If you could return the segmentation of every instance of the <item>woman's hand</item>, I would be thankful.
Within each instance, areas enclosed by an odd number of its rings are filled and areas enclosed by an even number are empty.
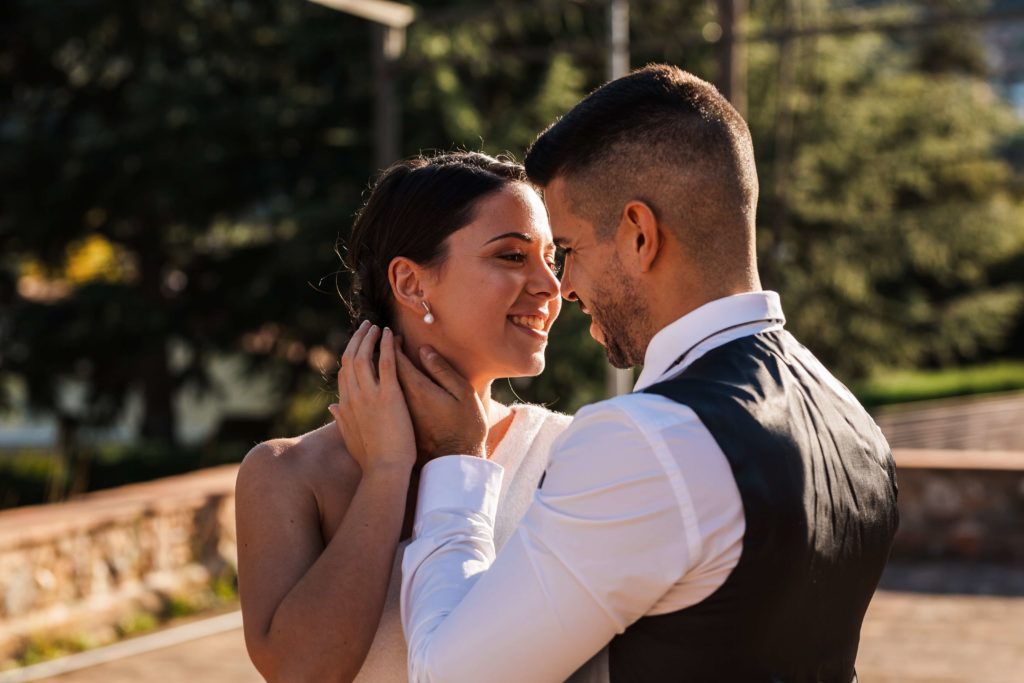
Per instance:
[[[343,355],[338,375],[339,403],[330,405],[329,409],[348,450],[365,474],[376,469],[398,466],[411,468],[416,459],[416,442],[411,418],[396,372],[396,346],[393,332],[387,328],[383,330],[364,321],[349,342]],[[373,354],[379,338],[380,342],[379,360],[375,368]]]

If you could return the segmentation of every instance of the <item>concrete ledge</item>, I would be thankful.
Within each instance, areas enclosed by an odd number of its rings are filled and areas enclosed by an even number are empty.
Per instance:
[[[95,492],[64,503],[29,506],[0,511],[0,551],[33,543],[42,538],[78,532],[119,519],[133,518],[147,512],[159,513],[200,504],[213,496],[232,496],[239,465],[226,465],[167,478]]]
[[[1024,452],[1007,451],[960,450],[940,449],[896,448],[893,455],[898,469],[978,470],[1011,471],[1024,471]]]

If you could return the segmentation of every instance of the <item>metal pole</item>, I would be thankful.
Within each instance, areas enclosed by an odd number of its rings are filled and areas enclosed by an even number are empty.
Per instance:
[[[373,68],[375,84],[374,171],[385,168],[397,159],[400,152],[400,109],[395,87],[395,78],[398,62],[404,51],[407,26],[415,20],[416,10],[411,6],[388,0],[311,0],[317,3],[341,12],[373,22]]]
[[[744,24],[747,7],[747,0],[718,0],[719,23],[722,29],[722,36],[719,42],[719,70],[718,87],[723,96],[731,102],[741,116],[745,116],[747,107],[746,58],[746,44],[744,32]]]
[[[375,42],[374,56],[375,94],[375,142],[374,159],[375,171],[385,168],[398,158],[400,145],[400,111],[395,86],[395,73],[397,63],[404,49],[405,37],[405,29],[382,25],[373,26]]]
[[[629,70],[629,0],[609,0],[608,11],[608,57],[607,70],[608,80],[614,80],[627,74]]]
[[[629,71],[629,0],[609,0],[608,9],[608,48],[607,71],[608,80],[613,80],[626,75]],[[631,369],[619,369],[608,366],[606,377],[606,390],[609,396],[631,393],[633,386],[633,373]]]

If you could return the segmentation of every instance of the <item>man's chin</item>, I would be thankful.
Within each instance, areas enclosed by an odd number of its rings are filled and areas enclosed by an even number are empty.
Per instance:
[[[606,347],[606,356],[609,364],[614,368],[621,370],[631,369],[635,367],[635,365],[623,357],[620,352]]]

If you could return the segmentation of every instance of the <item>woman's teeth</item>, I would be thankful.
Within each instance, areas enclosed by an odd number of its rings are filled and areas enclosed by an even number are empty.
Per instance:
[[[544,330],[544,318],[537,316],[509,316],[509,320],[514,324],[520,326],[535,330]]]

